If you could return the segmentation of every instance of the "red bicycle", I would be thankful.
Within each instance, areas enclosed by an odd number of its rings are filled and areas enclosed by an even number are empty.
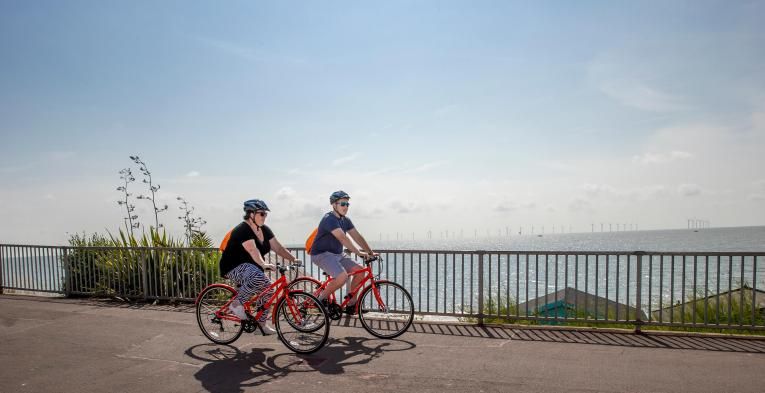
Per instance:
[[[376,256],[364,261],[366,267],[348,275],[351,276],[359,274],[365,275],[363,280],[345,296],[342,304],[338,304],[333,293],[328,297],[327,313],[330,319],[339,320],[342,315],[342,311],[361,289],[361,296],[355,306],[354,314],[358,315],[362,325],[368,332],[377,337],[389,339],[397,337],[404,333],[412,324],[414,316],[414,306],[411,296],[403,286],[388,280],[380,280],[372,272],[371,262],[378,261],[378,265],[382,263],[382,258]],[[306,276],[298,277],[289,284],[288,289],[304,291],[318,297],[333,277],[324,272],[326,279],[322,282],[312,277]]]
[[[284,266],[276,264],[280,277],[265,291],[242,304],[249,319],[241,320],[227,308],[238,293],[233,287],[220,283],[212,284],[203,289],[196,299],[196,315],[199,326],[205,336],[213,342],[219,344],[230,344],[239,338],[244,330],[250,334],[257,329],[265,335],[256,321],[273,305],[272,315],[273,323],[279,338],[290,350],[299,353],[312,353],[321,348],[326,342],[329,336],[330,323],[326,312],[317,298],[309,293],[289,288],[285,273],[289,269],[298,269],[299,264]],[[263,306],[257,309],[254,317],[252,304],[259,298],[273,289],[273,294]]]

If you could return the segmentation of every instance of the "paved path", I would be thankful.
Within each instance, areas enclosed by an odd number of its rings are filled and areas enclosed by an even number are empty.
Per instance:
[[[566,330],[483,328],[467,326],[417,324],[398,340],[378,340],[356,326],[357,319],[345,319],[331,329],[331,343],[314,355],[303,357],[290,353],[276,338],[246,334],[231,346],[212,345],[202,336],[188,307],[129,305],[105,301],[0,296],[0,392],[229,392],[256,391],[313,392],[336,391],[411,391],[622,392],[763,392],[762,377],[765,373],[765,340],[593,332]]]

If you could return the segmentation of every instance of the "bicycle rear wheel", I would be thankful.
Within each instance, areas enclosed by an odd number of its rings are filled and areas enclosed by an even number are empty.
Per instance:
[[[412,324],[414,316],[414,306],[410,294],[399,284],[388,281],[378,281],[364,290],[358,303],[359,318],[362,325],[368,332],[377,337],[388,339],[397,337],[404,333]],[[379,298],[375,291],[375,287],[379,293]]]
[[[205,288],[199,296],[199,299],[196,305],[196,315],[198,324],[203,333],[208,339],[217,344],[230,344],[239,338],[244,330],[241,321],[221,318],[219,312],[223,306],[227,304],[236,293],[229,287],[212,285]],[[223,314],[228,315],[234,318],[233,315],[224,312]]]
[[[329,336],[330,324],[326,313],[318,299],[309,293],[301,292],[292,292],[281,299],[277,306],[275,327],[279,338],[287,348],[297,353],[312,353],[320,349],[326,342]]]

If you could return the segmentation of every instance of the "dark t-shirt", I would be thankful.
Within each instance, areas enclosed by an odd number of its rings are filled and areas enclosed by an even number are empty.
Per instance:
[[[246,222],[242,222],[233,229],[226,247],[222,254],[219,264],[221,277],[229,273],[229,272],[243,263],[250,263],[260,268],[245,249],[242,244],[250,239],[254,240],[258,251],[264,256],[270,252],[271,248],[269,240],[275,237],[273,233],[266,225],[261,227],[264,239],[262,243],[258,238],[252,229]]]
[[[311,248],[311,255],[317,255],[327,251],[336,254],[342,254],[343,247],[341,242],[331,233],[334,229],[338,228],[342,229],[344,233],[354,228],[352,221],[347,217],[338,218],[333,212],[327,212],[319,224],[317,233]]]

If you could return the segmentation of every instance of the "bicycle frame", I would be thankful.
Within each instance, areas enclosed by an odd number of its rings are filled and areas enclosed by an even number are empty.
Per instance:
[[[252,304],[257,300],[273,289],[274,293],[264,305],[257,312],[253,317],[256,322],[269,307],[273,307],[271,318],[273,323],[276,323],[276,306],[281,299],[285,298],[290,311],[296,322],[302,322],[302,317],[296,304],[287,296],[289,293],[302,292],[298,290],[287,290],[288,283],[286,277],[282,274],[278,279],[265,290],[250,299],[243,304],[245,311],[252,316]],[[228,307],[235,298],[237,291],[229,285],[225,284],[213,284],[213,286],[225,287],[232,290],[236,294],[230,298],[222,307],[215,312],[217,318],[234,321],[241,321],[241,319],[234,315],[227,312]]]
[[[374,284],[378,281],[373,276],[371,265],[367,264],[367,266],[352,273],[348,273],[348,280],[352,276],[359,274],[365,274],[365,275],[361,282],[347,294],[344,300],[340,305],[341,308],[346,307],[351,299],[355,298],[360,291],[363,292],[367,287],[366,282],[371,281],[370,285],[372,286],[374,295],[379,305],[384,306],[384,303],[380,296],[379,291]],[[318,294],[322,292],[333,278],[333,277],[326,273],[326,279],[320,283],[320,287],[314,295],[318,297]],[[354,306],[357,308],[359,307],[357,302]],[[334,293],[329,296],[335,298]]]

